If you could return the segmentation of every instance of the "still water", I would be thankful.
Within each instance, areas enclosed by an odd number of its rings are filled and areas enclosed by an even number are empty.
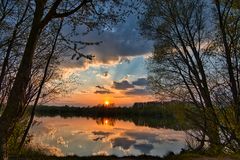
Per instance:
[[[31,146],[42,149],[49,154],[60,156],[73,155],[83,156],[98,155],[115,155],[119,156],[136,155],[140,155],[144,154],[146,155],[163,156],[169,152],[179,153],[181,149],[186,147],[185,138],[185,133],[182,131],[177,131],[165,128],[151,128],[143,126],[136,126],[133,122],[115,120],[106,118],[93,119],[81,118],[82,117],[74,118],[48,117],[37,118],[31,131],[32,137]]]

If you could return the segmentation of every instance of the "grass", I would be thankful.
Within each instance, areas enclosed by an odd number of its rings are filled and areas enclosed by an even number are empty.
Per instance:
[[[111,156],[88,156],[84,157],[74,156],[67,156],[63,157],[51,156],[45,154],[40,150],[34,150],[30,148],[26,149],[24,149],[22,153],[19,157],[11,155],[9,160],[240,160],[240,154],[236,154],[230,155],[222,153],[217,155],[210,154],[205,152],[199,153],[195,152],[185,151],[178,155],[174,155],[173,153],[170,153],[164,157],[163,158],[159,157],[143,155],[139,156],[127,156],[123,157]]]
[[[240,156],[238,155],[224,155],[212,156],[202,155],[191,153],[193,154],[188,154],[176,155],[168,156],[163,158],[151,156],[141,155],[143,156],[128,156],[124,157],[108,156],[91,156],[87,157],[69,156],[64,157],[48,156],[38,155],[26,157],[20,157],[17,159],[22,160],[240,160]],[[13,157],[9,159],[11,159],[14,160],[18,158],[14,157]]]

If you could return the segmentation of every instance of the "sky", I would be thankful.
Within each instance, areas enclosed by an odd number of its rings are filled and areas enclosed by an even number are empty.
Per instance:
[[[91,61],[84,59],[80,59],[80,61],[73,60],[69,57],[65,58],[61,65],[61,69],[63,74],[63,79],[70,80],[73,90],[68,94],[59,97],[50,103],[57,105],[91,106],[95,105],[102,104],[106,101],[113,103],[117,106],[129,106],[136,102],[145,102],[154,100],[149,89],[147,79],[146,59],[150,56],[153,49],[153,42],[145,39],[140,35],[136,16],[132,15],[127,17],[125,22],[114,26],[110,29],[107,29],[100,33],[96,31],[91,32],[82,38],[85,41],[102,41],[101,45],[93,46],[89,46],[82,51],[87,54],[91,54],[96,57]]]

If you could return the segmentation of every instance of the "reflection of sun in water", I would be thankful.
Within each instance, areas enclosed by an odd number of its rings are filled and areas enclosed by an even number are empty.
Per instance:
[[[107,100],[104,102],[105,106],[109,106],[110,102]]]
[[[105,119],[104,124],[108,124],[108,120],[106,120]]]

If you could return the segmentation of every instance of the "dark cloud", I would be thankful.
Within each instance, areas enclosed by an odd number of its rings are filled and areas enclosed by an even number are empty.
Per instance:
[[[150,143],[163,143],[163,141],[159,139],[157,134],[144,132],[138,132],[128,131],[130,132],[125,132],[125,135],[131,137],[132,139],[139,140],[146,140]]]
[[[88,35],[88,39],[91,40],[95,40],[99,41],[103,41],[103,43],[97,46],[93,46],[88,48],[87,52],[94,53],[99,61],[106,62],[110,60],[115,60],[119,58],[119,57],[132,56],[143,55],[150,52],[152,49],[153,44],[152,41],[147,40],[142,37],[139,33],[138,25],[136,15],[135,17],[134,15],[127,18],[125,23],[120,24],[116,26],[111,30],[107,30],[105,31],[99,36],[97,32],[90,35]]]
[[[136,141],[135,140],[131,140],[127,138],[116,138],[112,140],[113,142],[113,147],[121,147],[126,150],[130,148],[132,145],[136,143]]]
[[[143,132],[136,132],[128,131],[130,132],[125,132],[125,135],[132,137],[131,138],[144,140],[149,138],[150,137],[154,137],[154,139],[157,135],[158,134]]]
[[[149,154],[150,152],[154,147],[152,144],[134,144],[134,148],[140,151],[145,154]]]
[[[145,78],[141,78],[137,79],[137,80],[132,82],[133,85],[140,86],[146,86],[148,84],[148,80]]]
[[[112,91],[108,89],[103,86],[99,86],[99,85],[95,87],[99,89],[94,92],[96,94],[112,94],[113,92]]]
[[[112,134],[112,132],[108,132],[98,131],[95,131],[91,132],[95,135],[102,136],[108,136]]]
[[[126,95],[150,95],[150,93],[146,90],[148,89],[138,89],[134,88],[136,89],[132,89],[130,90],[125,92]]]
[[[103,76],[106,77],[110,74],[108,73],[110,72],[106,71],[104,73],[103,71]]]
[[[168,141],[175,142],[180,141],[178,139],[170,138],[172,139],[167,139]]]
[[[148,40],[144,38],[140,35],[138,25],[138,21],[135,15],[133,15],[126,18],[125,22],[119,24],[111,27],[113,29],[105,29],[104,31],[100,31],[94,30],[83,36],[76,35],[73,39],[78,41],[91,42],[102,42],[101,44],[97,45],[88,46],[80,51],[88,56],[90,54],[95,55],[94,61],[103,63],[107,63],[111,61],[125,61],[130,62],[127,58],[129,56],[134,56],[143,55],[148,53],[152,51],[153,46],[153,42]],[[68,55],[67,62],[64,64],[70,67],[83,66],[90,62],[82,58],[77,61],[71,59],[73,53],[65,53]],[[80,34],[86,28],[78,28]],[[65,30],[66,34],[69,32]],[[71,60],[71,63],[67,63],[70,61]]]
[[[106,90],[106,88],[102,86],[97,85],[96,88]]]
[[[131,62],[129,58],[125,57],[122,57],[119,62],[120,63],[124,63],[125,62],[129,64]]]
[[[101,141],[106,138],[104,137],[98,137],[91,140],[96,141]]]
[[[96,136],[99,136],[95,138],[94,137],[93,141],[100,141],[106,138],[113,133],[109,132],[97,131],[96,131],[91,132]]]
[[[93,93],[98,94],[111,94],[114,93],[109,90],[98,90]]]
[[[113,88],[120,90],[126,90],[130,88],[134,88],[135,87],[126,80],[121,81],[123,82],[118,82],[114,81],[113,84]]]

